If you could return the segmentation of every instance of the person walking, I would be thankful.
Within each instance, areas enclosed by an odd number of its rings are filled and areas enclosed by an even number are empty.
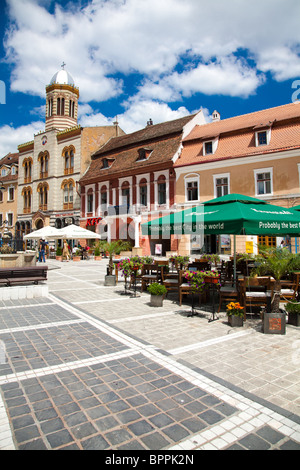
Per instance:
[[[68,241],[64,240],[63,247],[63,253],[62,255],[64,260],[65,257],[68,262],[70,258],[70,256],[69,247],[67,242]]]
[[[45,256],[46,246],[49,244],[44,240],[46,239],[40,239],[39,250],[39,262],[45,262]]]

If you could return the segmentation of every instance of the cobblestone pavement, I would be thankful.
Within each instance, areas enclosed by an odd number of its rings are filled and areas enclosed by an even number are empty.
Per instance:
[[[179,306],[177,297],[170,295],[161,308],[150,307],[149,293],[125,294],[122,279],[115,288],[104,286],[107,260],[60,263],[49,259],[48,285],[49,297],[4,301],[0,303],[0,450],[16,449],[149,450],[181,451],[186,450],[274,450],[300,450],[300,438],[299,386],[300,380],[300,346],[299,329],[287,324],[286,335],[266,335],[261,332],[260,320],[255,317],[247,320],[243,328],[230,328],[222,311],[215,321],[209,321],[213,316],[206,306],[195,316],[190,317],[190,305]]]

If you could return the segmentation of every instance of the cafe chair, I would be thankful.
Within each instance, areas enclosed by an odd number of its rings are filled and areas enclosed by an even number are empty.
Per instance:
[[[247,308],[251,308],[249,309],[260,307],[269,308],[272,297],[273,289],[273,283],[270,276],[264,276],[262,277],[246,277],[240,280],[241,298],[241,302],[244,307],[244,317],[246,320],[246,314]]]
[[[161,282],[162,278],[162,271],[163,267],[158,265],[152,264],[144,264],[142,268],[141,279],[141,292],[142,292],[147,288],[149,284],[156,282]]]

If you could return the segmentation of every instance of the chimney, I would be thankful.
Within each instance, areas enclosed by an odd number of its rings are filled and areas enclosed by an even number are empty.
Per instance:
[[[220,120],[220,113],[219,115],[218,111],[215,110],[212,114],[212,121],[215,122]]]
[[[147,121],[147,126],[149,126],[153,125],[153,122],[151,118]]]
[[[118,123],[119,125],[118,120],[118,116],[116,116],[116,119],[113,123],[116,129],[116,138],[118,135]]]

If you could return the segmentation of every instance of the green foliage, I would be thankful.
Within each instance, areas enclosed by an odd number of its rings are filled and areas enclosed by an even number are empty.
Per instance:
[[[100,253],[100,247],[99,246],[95,246],[94,252],[94,256],[100,256],[101,251]]]
[[[285,310],[289,313],[295,313],[300,314],[300,302],[294,301],[289,301],[285,306]]]
[[[285,248],[280,248],[268,247],[264,246],[259,248],[260,253],[254,257],[256,265],[252,271],[251,275],[255,274],[260,275],[269,275],[273,277],[276,281],[280,281],[282,277],[286,275],[292,271],[293,261],[296,256],[291,253]]]
[[[58,246],[56,250],[56,256],[62,256],[62,248]]]
[[[158,283],[153,283],[149,285],[147,289],[151,295],[157,295],[155,296],[161,295],[165,295],[167,292],[167,290],[165,286]]]

